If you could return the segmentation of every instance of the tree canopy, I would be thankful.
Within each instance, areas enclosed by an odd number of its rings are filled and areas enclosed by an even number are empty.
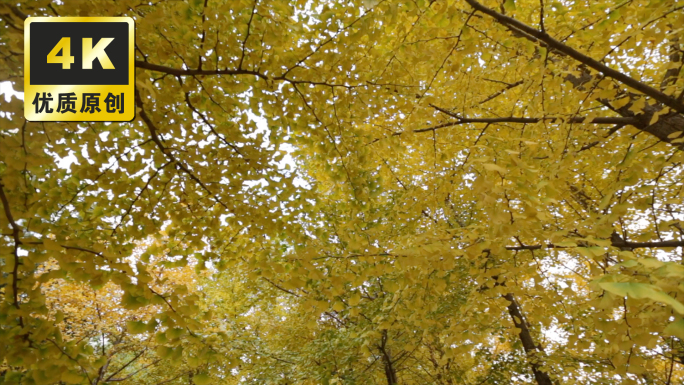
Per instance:
[[[684,12],[682,0],[567,1],[491,0],[238,0],[17,0],[0,5],[0,80],[23,91],[24,19],[35,16],[130,16],[136,21],[136,119],[126,123],[31,122],[24,119],[22,99],[0,100],[0,292],[0,384],[388,384],[624,384],[673,385],[684,381]]]

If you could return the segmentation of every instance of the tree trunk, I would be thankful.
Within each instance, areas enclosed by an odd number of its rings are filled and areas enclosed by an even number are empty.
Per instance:
[[[547,373],[542,370],[540,366],[536,361],[536,353],[544,351],[542,346],[535,343],[525,319],[514,297],[511,293],[509,293],[502,296],[511,303],[507,307],[510,316],[516,328],[520,329],[519,337],[525,352],[531,361],[531,368],[535,377],[536,383],[539,385],[554,385]]]
[[[378,346],[382,355],[382,359],[384,366],[385,375],[387,380],[387,385],[398,385],[396,371],[393,365],[391,354],[389,350],[386,345],[387,341],[387,331],[383,329],[383,334],[381,344]]]

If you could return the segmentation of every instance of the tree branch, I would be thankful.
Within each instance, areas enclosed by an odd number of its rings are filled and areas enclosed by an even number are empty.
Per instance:
[[[144,354],[147,350],[147,348],[146,348],[142,350],[130,360],[109,376],[108,377],[105,381],[107,382],[109,381],[113,381],[112,378],[122,371],[131,364]]]
[[[247,31],[244,39],[242,42],[242,46],[241,57],[238,66],[239,69],[242,69],[242,66],[245,55],[246,44],[248,39],[249,39],[250,35],[251,24],[258,4],[258,0],[255,0],[254,4],[251,11],[250,17],[247,24]]]
[[[265,277],[262,277],[264,280],[268,282],[275,287],[280,290],[289,294],[299,297],[299,295],[278,285],[272,281]]]
[[[107,382],[113,382],[124,381],[129,379],[152,366],[153,366],[161,362],[161,359],[157,359],[150,363],[131,373],[124,377],[118,378],[111,378],[111,375],[107,380]]]
[[[546,32],[535,29],[515,19],[502,14],[496,11],[486,7],[474,0],[466,0],[473,8],[492,17],[501,24],[510,27],[512,27],[530,35],[543,42],[551,48],[560,52],[601,73],[605,76],[616,80],[631,88],[651,97],[676,111],[680,113],[684,113],[684,104],[678,101],[674,98],[629,76],[611,68],[592,58],[583,54],[548,35]]]
[[[124,214],[119,222],[113,230],[111,234],[115,234],[117,230],[124,222],[125,218],[129,215],[133,208],[135,204],[146,190],[149,186],[153,179],[155,179],[159,172],[173,162],[169,161],[161,166],[157,169],[155,171],[152,176],[150,176],[145,185],[141,190],[136,196]]]
[[[527,355],[533,357],[538,352],[543,352],[544,350],[542,346],[535,343],[530,331],[527,323],[521,311],[515,298],[510,292],[502,296],[510,303],[507,307],[510,316],[516,328],[520,330],[519,334],[519,338]],[[543,371],[538,362],[537,362],[532,358],[531,367],[536,381],[538,385],[552,385],[553,383],[547,373]]]
[[[239,69],[233,70],[219,70],[183,69],[178,69],[174,68],[150,63],[144,61],[136,60],[135,63],[136,68],[140,68],[165,73],[177,76],[211,75],[252,75],[257,76],[267,81],[267,76],[259,72],[255,71]]]
[[[684,247],[684,241],[673,240],[669,241],[645,242],[635,242],[611,240],[611,247],[630,249],[645,248],[661,248]],[[534,250],[538,250],[544,248],[553,248],[557,249],[581,247],[587,247],[585,246],[561,246],[553,244],[547,244],[543,245],[533,245],[507,246],[506,249],[511,251]]]
[[[18,252],[19,247],[22,243],[20,236],[22,231],[19,225],[15,221],[12,215],[8,199],[4,191],[4,184],[1,177],[0,179],[0,200],[3,205],[5,215],[12,229],[12,237],[14,241],[14,247],[13,251],[14,261],[14,265],[11,273],[13,278],[12,277],[13,304],[16,309],[20,308],[18,296],[18,271],[20,263]],[[19,317],[19,323],[23,328],[23,317]]]
[[[457,119],[456,121],[448,122],[439,125],[413,130],[413,132],[418,133],[433,131],[442,128],[458,125],[472,123],[485,123],[489,124],[496,123],[537,123],[543,121],[566,121],[570,123],[603,124],[628,125],[637,125],[641,123],[641,120],[635,117],[595,117],[588,121],[586,117],[580,116],[573,116],[569,118],[557,117],[543,117],[539,118],[523,117],[476,118],[470,118],[462,117],[452,112],[438,106],[432,105],[430,106],[441,112]],[[403,132],[398,132],[393,134],[394,136],[403,134]]]
[[[170,149],[164,146],[158,135],[156,127],[144,110],[142,101],[138,92],[136,90],[136,103],[140,109],[139,115],[148,127],[153,140],[162,152],[169,160],[173,162],[193,180],[197,183],[218,203],[230,211],[229,207],[218,198],[215,194],[211,192],[205,184],[196,176],[179,160],[172,154],[170,153]]]

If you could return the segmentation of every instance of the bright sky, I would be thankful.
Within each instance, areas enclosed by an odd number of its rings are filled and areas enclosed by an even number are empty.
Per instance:
[[[289,143],[284,143],[280,145],[279,150],[286,153],[277,165],[279,169],[283,169],[287,167],[291,170],[297,170],[294,160],[290,154],[295,150]],[[5,102],[9,102],[13,96],[24,101],[24,93],[15,91],[10,81],[0,82],[0,95],[4,95]],[[249,112],[248,114],[250,119],[257,123],[258,130],[252,134],[264,133],[265,142],[261,146],[268,146],[268,127],[266,119]],[[63,168],[69,168],[72,163],[76,162],[76,157],[73,155],[66,156],[68,157],[56,159],[58,167]],[[293,183],[297,186],[306,188],[310,188],[309,184],[301,177],[296,177]],[[266,179],[245,182],[246,187],[250,187],[259,184],[264,186],[269,184]]]
[[[0,95],[4,94],[6,102],[10,101],[12,96],[14,96],[22,100],[23,100],[23,92],[16,92],[13,88],[11,82],[7,81],[3,82],[0,82]]]

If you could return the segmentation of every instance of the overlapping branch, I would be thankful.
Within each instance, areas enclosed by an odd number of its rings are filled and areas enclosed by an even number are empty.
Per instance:
[[[641,112],[634,113],[630,108],[632,104],[631,102],[619,108],[612,107],[610,101],[603,99],[599,102],[624,117],[636,118],[632,123],[627,123],[656,137],[661,141],[671,144],[680,149],[684,149],[684,144],[676,140],[677,136],[672,134],[682,131],[684,126],[684,91],[678,99],[663,92],[625,74],[611,68],[596,60],[553,38],[544,31],[540,31],[513,18],[486,7],[475,0],[466,0],[474,9],[492,17],[500,24],[506,27],[516,36],[527,39],[547,48],[555,54],[574,58],[579,64],[580,75],[577,77],[571,74],[565,75],[565,80],[569,81],[576,89],[582,89],[583,85],[592,80],[594,76],[589,73],[590,68],[595,70],[606,78],[610,78],[659,102],[654,105],[647,104]],[[639,94],[630,93],[626,95],[632,100],[639,98]],[[674,111],[663,115],[661,111],[667,107]],[[659,119],[652,119],[656,114],[660,114]],[[673,78],[665,76],[670,83]]]
[[[684,113],[684,104],[672,97],[652,87],[625,74],[613,69],[594,59],[553,38],[544,31],[541,31],[527,25],[511,17],[502,14],[492,9],[486,7],[475,0],[466,0],[473,8],[494,18],[496,21],[505,26],[516,29],[535,38],[544,43],[550,48],[562,53],[595,70],[607,77],[612,78],[631,88],[651,97],[676,111],[680,113]]]
[[[652,248],[661,248],[684,247],[684,241],[675,240],[651,242],[633,242],[621,240],[611,240],[611,244],[610,246],[623,249]],[[550,248],[557,249],[581,247],[583,246],[563,246],[549,243],[544,245],[533,245],[507,246],[506,249],[511,251],[534,250],[538,250],[544,248]]]
[[[449,116],[457,119],[457,121],[447,123],[437,126],[414,130],[414,132],[423,132],[432,131],[436,129],[446,127],[450,125],[456,125],[470,123],[537,123],[543,121],[566,121],[570,123],[612,124],[620,124],[622,125],[638,123],[640,120],[634,117],[596,117],[589,119],[583,116],[573,116],[566,119],[562,117],[554,116],[536,118],[528,117],[516,117],[478,118],[466,118],[441,107],[434,105],[430,106]]]
[[[292,85],[303,84],[318,86],[324,86],[332,88],[344,88],[348,90],[359,87],[367,87],[373,83],[367,83],[356,85],[352,85],[322,81],[300,80],[292,79],[284,75],[274,77],[270,77],[262,72],[242,69],[218,69],[214,70],[192,69],[182,69],[159,65],[143,61],[136,60],[135,65],[138,68],[155,71],[174,76],[190,76],[205,75],[209,76],[214,75],[226,75],[230,76],[247,75],[256,76],[263,80],[282,81],[289,83]]]
[[[229,207],[216,196],[189,168],[172,154],[170,149],[165,146],[158,135],[158,130],[156,126],[149,117],[146,112],[138,92],[136,92],[136,103],[140,109],[139,115],[148,127],[153,141],[166,157],[175,164],[193,180],[203,188],[217,203],[221,204],[224,208],[229,209]]]
[[[138,60],[136,60],[135,63],[136,68],[140,68],[164,73],[176,76],[212,75],[252,75],[257,76],[265,80],[269,80],[267,76],[257,71],[238,69],[232,70],[226,69],[222,70],[218,69],[214,70],[192,69],[181,69],[169,67]]]

